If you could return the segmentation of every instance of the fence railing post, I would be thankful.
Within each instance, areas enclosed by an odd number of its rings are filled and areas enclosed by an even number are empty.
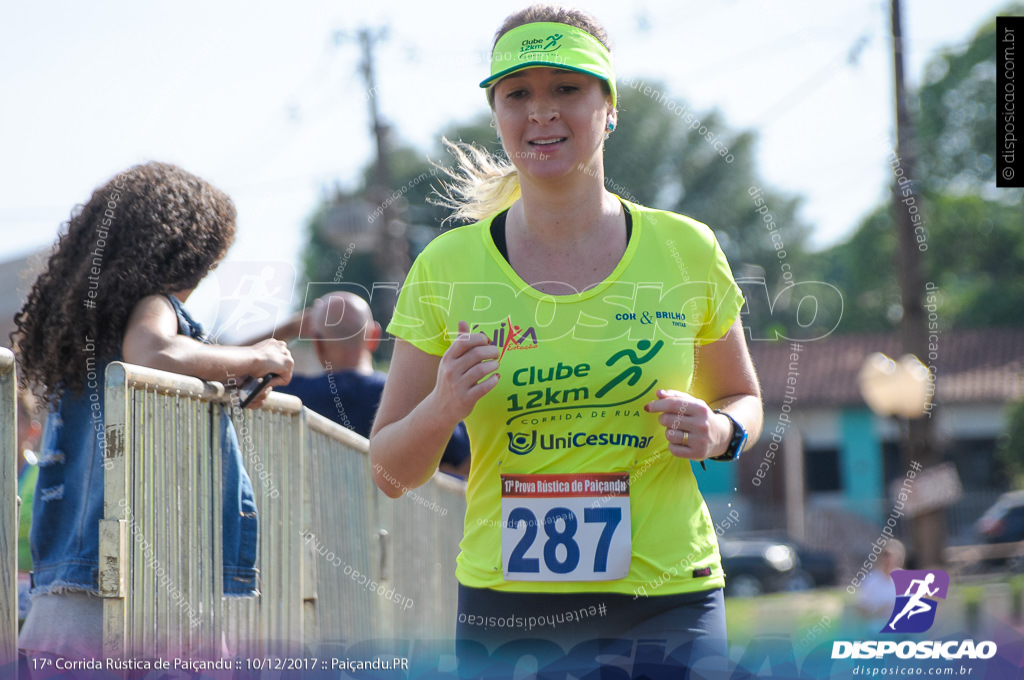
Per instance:
[[[299,529],[302,540],[303,576],[309,582],[302,588],[307,620],[312,620],[314,628],[306,633],[307,643],[321,655],[332,654],[332,645],[373,637],[379,615],[377,595],[372,589],[379,581],[377,570],[379,555],[376,539],[378,525],[365,439],[316,413],[304,410],[306,473],[310,512],[307,522]]]
[[[427,637],[454,639],[458,596],[455,569],[465,514],[465,483],[442,473],[437,473],[429,482],[415,489],[408,489],[400,499],[392,500],[377,489],[376,494],[381,526],[388,534],[389,552],[386,563],[388,589],[393,589],[401,606],[390,610],[386,618],[387,628],[378,632],[381,636],[403,639]]]
[[[221,545],[219,432],[214,423],[212,402],[224,395],[220,384],[112,361],[105,371],[104,516],[100,529],[100,594],[104,599],[104,655],[117,658],[190,657],[220,656],[222,646],[222,570]]]
[[[239,409],[235,398],[230,406],[245,466],[252,483],[259,517],[260,532],[258,565],[260,570],[260,594],[258,598],[224,598],[225,612],[232,612],[228,620],[239,634],[233,642],[238,649],[254,656],[293,656],[301,651],[303,638],[302,549],[299,529],[303,522],[304,473],[302,404],[297,397],[272,393],[260,409]]]
[[[104,519],[100,522],[99,543],[99,591],[104,600],[103,636],[105,657],[124,657],[128,651],[125,647],[128,638],[126,624],[126,575],[128,564],[126,521],[130,510],[123,501],[129,497],[129,461],[125,455],[125,438],[128,425],[128,387],[124,367],[116,364],[107,369],[105,380],[104,497]]]
[[[0,348],[0,453],[4,457],[0,464],[0,538],[5,549],[0,560],[0,641],[0,666],[16,663],[17,655],[18,618],[17,557],[19,507],[17,497],[17,391],[14,354],[8,348]]]

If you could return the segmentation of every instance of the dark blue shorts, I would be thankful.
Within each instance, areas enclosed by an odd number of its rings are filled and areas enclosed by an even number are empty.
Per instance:
[[[525,656],[535,657],[538,669],[550,668],[552,677],[564,677],[564,670],[596,669],[609,664],[617,669],[607,677],[684,678],[687,670],[703,658],[709,668],[724,662],[727,651],[724,601],[721,588],[689,594],[642,597],[607,593],[514,593],[460,586],[456,637],[461,666],[479,671],[488,666],[498,674],[516,668],[517,660]],[[599,678],[603,675],[587,673],[578,677]]]

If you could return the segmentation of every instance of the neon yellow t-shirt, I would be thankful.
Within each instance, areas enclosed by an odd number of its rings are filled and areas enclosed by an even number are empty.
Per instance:
[[[689,391],[694,371],[694,346],[722,338],[738,316],[744,300],[710,228],[689,218],[624,202],[632,217],[632,234],[622,260],[605,281],[581,293],[545,294],[525,284],[499,252],[490,235],[491,218],[446,232],[430,243],[412,266],[388,331],[431,355],[442,355],[456,336],[460,319],[468,322],[472,331],[485,332],[502,350],[499,385],[478,402],[466,421],[472,448],[472,466],[467,489],[467,511],[456,576],[465,586],[523,592],[609,592],[666,596],[724,586],[715,530],[688,461],[669,454],[663,426],[642,408],[661,388]],[[503,571],[502,475],[530,475],[566,473],[628,473],[632,555],[626,576],[613,580],[507,581]],[[540,530],[535,537],[538,546],[548,540]]]

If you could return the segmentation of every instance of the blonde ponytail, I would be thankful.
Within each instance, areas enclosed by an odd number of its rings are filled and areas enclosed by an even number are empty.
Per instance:
[[[451,168],[435,164],[449,179],[441,181],[441,191],[435,191],[436,196],[431,202],[454,211],[447,219],[452,220],[475,222],[509,208],[521,195],[518,173],[513,164],[492,154],[477,145],[453,141],[443,138],[442,142],[457,163]]]

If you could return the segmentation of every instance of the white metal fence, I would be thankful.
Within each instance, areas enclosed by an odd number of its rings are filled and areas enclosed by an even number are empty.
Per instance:
[[[464,485],[440,476],[396,502],[386,497],[373,484],[365,439],[302,407],[296,398],[273,393],[260,410],[233,408],[223,385],[116,362],[106,369],[105,516],[101,528],[101,594],[105,597],[104,650],[107,657],[205,657],[282,655],[375,638],[453,638],[457,589],[453,570],[465,509]],[[260,524],[259,546],[260,596],[248,598],[222,597],[219,409],[230,409],[255,492]]]

